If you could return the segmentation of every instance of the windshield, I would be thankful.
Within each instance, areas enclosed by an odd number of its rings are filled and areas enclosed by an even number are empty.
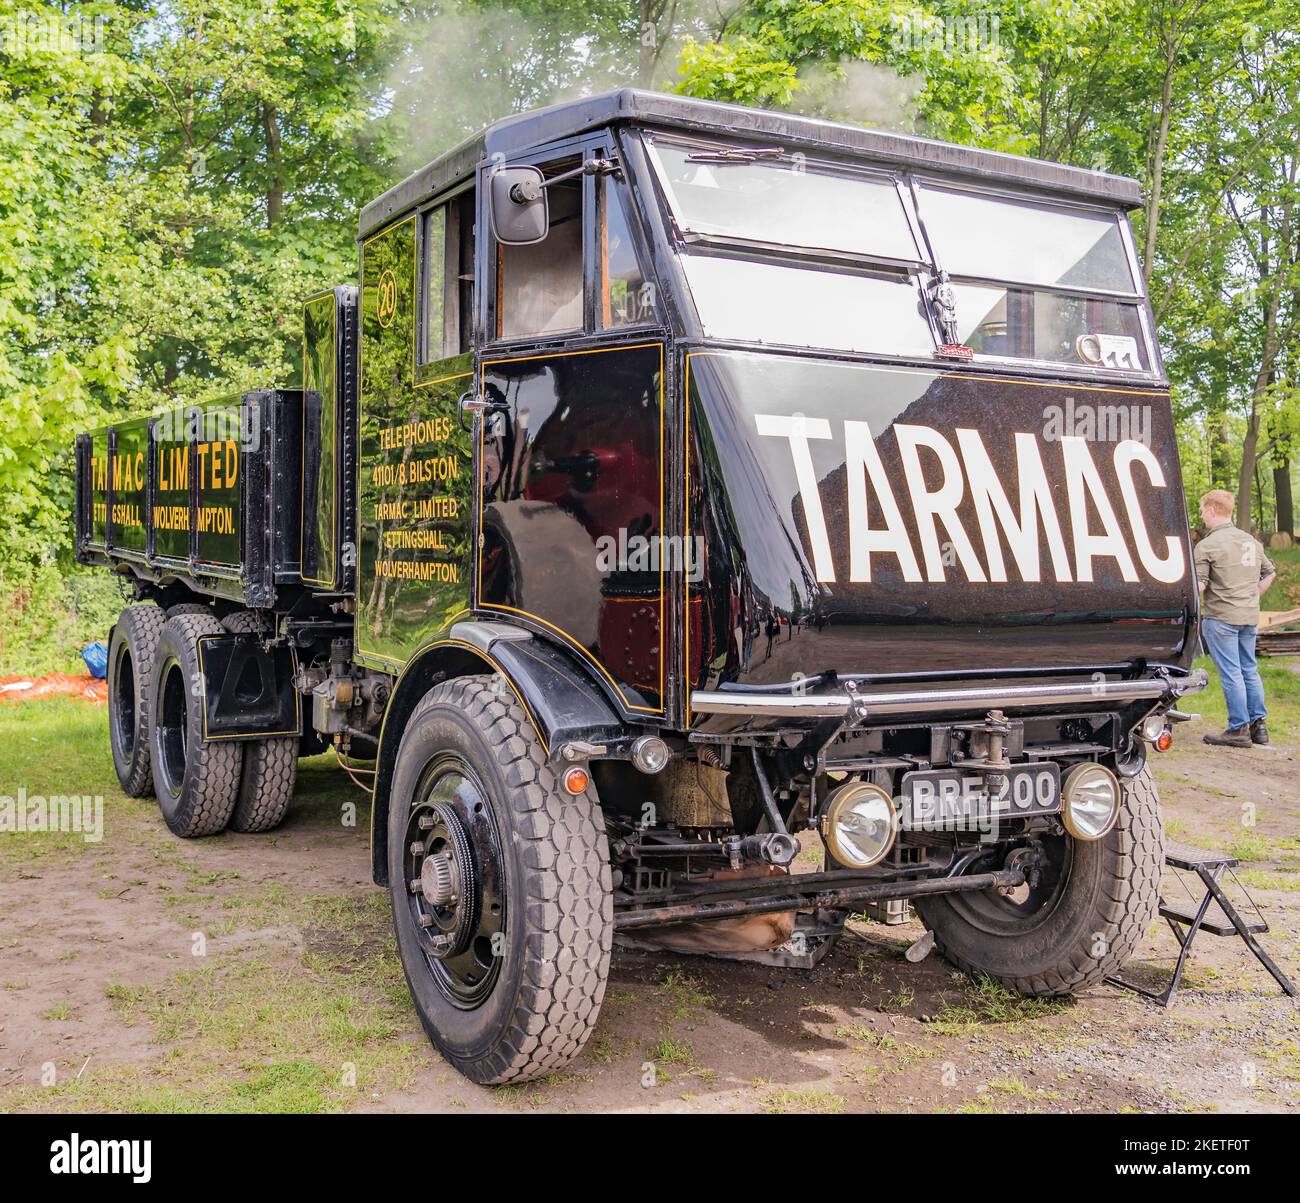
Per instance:
[[[845,172],[800,156],[724,159],[728,152],[655,140],[651,152],[672,204],[679,230],[688,234],[721,236],[777,245],[829,250],[911,261],[919,260],[918,248],[895,182],[888,176]]]
[[[809,348],[824,347],[866,353],[889,347],[892,354],[913,358],[931,357],[935,347],[934,337],[913,279],[906,275],[862,274],[722,256],[687,255],[682,262],[707,338]]]
[[[952,274],[1034,285],[1069,287],[1132,294],[1137,293],[1116,213],[1059,207],[995,197],[964,190],[924,186],[919,189],[919,205],[927,235],[939,264]]]
[[[780,148],[701,143],[651,136],[648,148],[680,240],[681,261],[706,336],[753,343],[874,353],[916,359],[957,351],[977,361],[1028,361],[1105,372],[1151,372],[1156,361],[1143,315],[1144,302],[1122,211],[1002,195],[815,160]]]

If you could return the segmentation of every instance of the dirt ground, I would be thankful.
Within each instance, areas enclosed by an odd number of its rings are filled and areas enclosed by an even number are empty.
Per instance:
[[[1110,985],[1065,1001],[1025,1000],[960,976],[937,955],[912,965],[901,954],[924,930],[916,921],[893,927],[854,921],[834,951],[812,972],[619,950],[596,1034],[569,1071],[522,1087],[486,1089],[469,1084],[437,1056],[418,1029],[391,946],[386,895],[368,882],[368,800],[323,759],[302,763],[299,797],[284,828],[273,834],[183,842],[168,835],[151,800],[130,800],[111,789],[102,707],[67,701],[44,722],[0,717],[26,758],[6,764],[0,791],[51,789],[41,765],[59,758],[47,734],[78,724],[67,753],[105,796],[105,837],[10,835],[0,838],[5,921],[0,942],[0,1109],[207,1110],[830,1112],[1300,1111],[1300,1005],[1284,997],[1239,941],[1200,936],[1178,1005],[1168,1012]],[[1300,743],[1280,738],[1270,749],[1212,751],[1199,743],[1204,723],[1181,727],[1176,750],[1156,760],[1168,831],[1176,841],[1233,850],[1243,861],[1241,876],[1272,927],[1265,947],[1300,982]],[[1176,952],[1169,930],[1154,924],[1131,972],[1152,981]],[[1166,895],[1184,896],[1171,874]]]

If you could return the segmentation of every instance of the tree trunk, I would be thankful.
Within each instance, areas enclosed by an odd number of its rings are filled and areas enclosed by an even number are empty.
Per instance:
[[[269,229],[278,224],[282,215],[284,199],[284,186],[281,141],[277,110],[274,105],[264,102],[262,108],[262,122],[265,134],[268,176],[266,199],[267,223]]]
[[[1273,474],[1277,523],[1277,529],[1295,535],[1293,496],[1291,484],[1291,463],[1289,454],[1284,453],[1274,461]]]
[[[1230,479],[1233,470],[1232,455],[1232,439],[1229,419],[1221,405],[1212,403],[1211,409],[1214,433],[1211,449],[1210,462],[1210,488],[1223,488]]]
[[[1237,494],[1237,524],[1242,530],[1250,531],[1252,527],[1252,489],[1256,467],[1260,419],[1258,404],[1253,404],[1247,423],[1242,449],[1239,483]]]
[[[1171,16],[1165,43],[1165,69],[1162,83],[1160,116],[1155,145],[1152,151],[1149,197],[1145,213],[1145,249],[1142,265],[1144,281],[1149,285],[1155,261],[1156,241],[1162,198],[1163,163],[1167,150],[1172,114],[1172,102],[1177,45],[1176,16]]]
[[[89,116],[92,128],[89,139],[90,144],[98,149],[104,141],[104,134],[109,124],[110,118],[110,106],[108,97],[101,91],[96,89],[92,95],[90,105]]]
[[[639,32],[638,86],[652,89],[657,59],[657,41],[659,34],[656,18],[656,0],[639,0]]]

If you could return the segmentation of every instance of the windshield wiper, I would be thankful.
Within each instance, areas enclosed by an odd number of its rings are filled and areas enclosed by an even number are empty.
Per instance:
[[[686,156],[688,162],[703,163],[750,163],[763,159],[779,158],[784,152],[784,147],[744,148],[740,147],[694,152]]]

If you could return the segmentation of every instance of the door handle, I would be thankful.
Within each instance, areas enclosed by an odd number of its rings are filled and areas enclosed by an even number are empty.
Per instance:
[[[471,390],[461,394],[457,402],[458,416],[462,430],[471,431],[473,415],[509,411],[509,402],[477,394]],[[466,414],[470,415],[470,424],[466,423]]]

